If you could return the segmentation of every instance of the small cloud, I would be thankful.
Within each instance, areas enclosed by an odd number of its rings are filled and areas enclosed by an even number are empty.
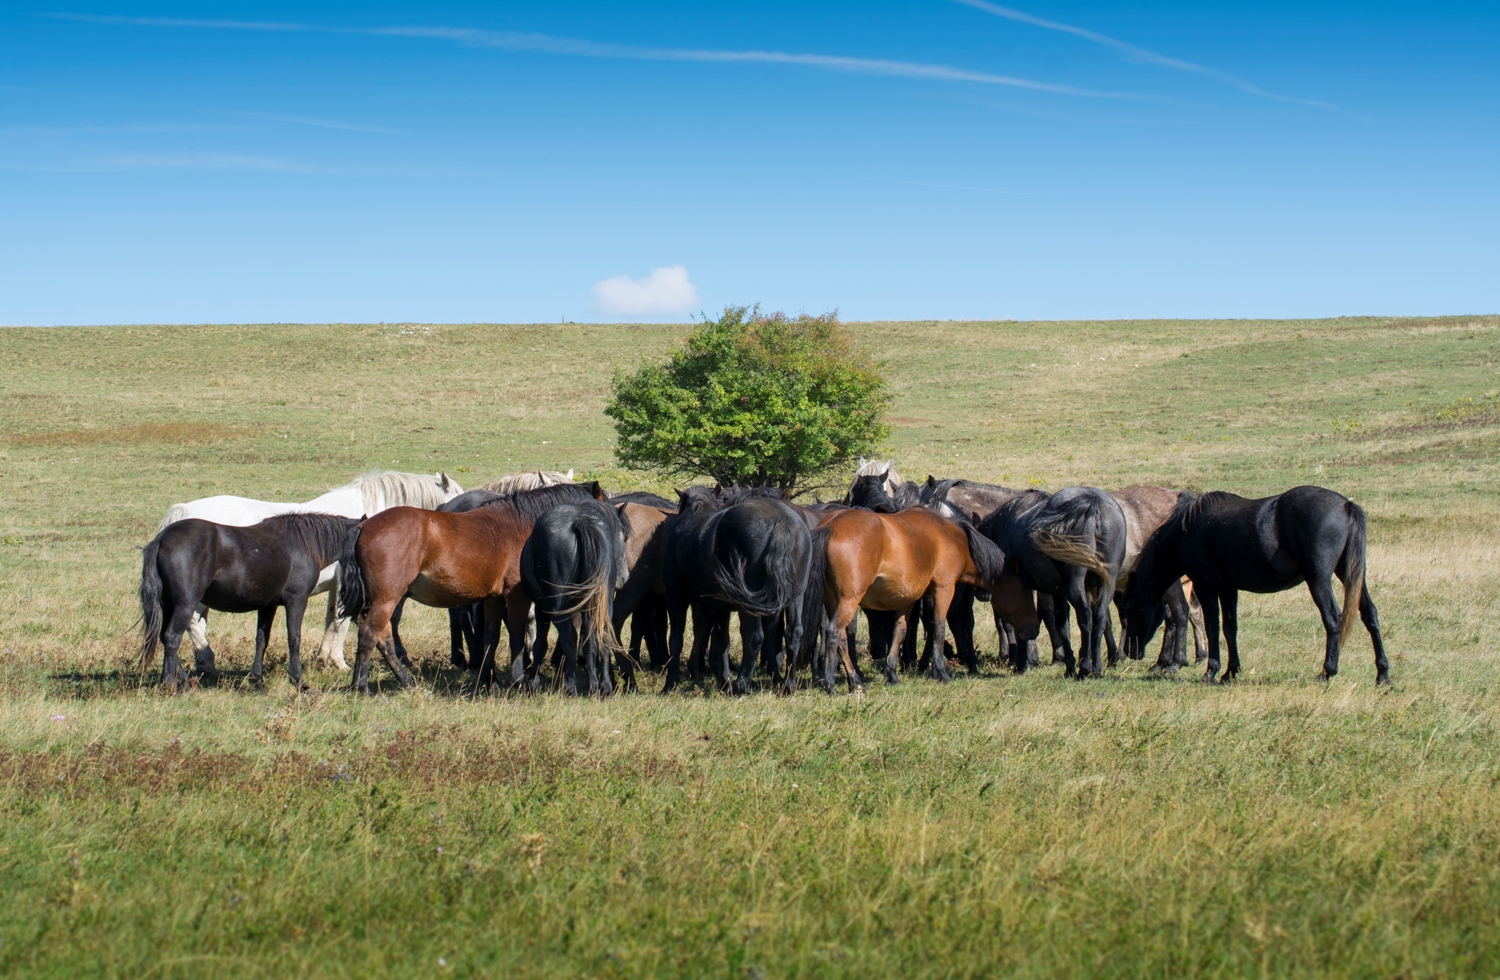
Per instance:
[[[700,305],[699,293],[691,281],[685,266],[676,265],[653,269],[649,275],[640,279],[633,279],[624,274],[600,281],[592,288],[596,308],[605,315],[625,316],[681,315],[690,312]]]

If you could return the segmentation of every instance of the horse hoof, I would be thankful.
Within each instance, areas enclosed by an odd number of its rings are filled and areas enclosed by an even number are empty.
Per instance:
[[[1326,684],[1332,679],[1325,669],[1324,671],[1319,672],[1314,679],[1321,683]]]
[[[1383,674],[1378,676],[1376,682],[1377,688],[1383,687],[1390,688],[1393,686],[1389,676]]]

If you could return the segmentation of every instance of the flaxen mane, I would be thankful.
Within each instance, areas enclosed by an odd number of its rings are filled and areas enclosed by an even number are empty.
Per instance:
[[[441,484],[446,478],[443,474],[435,475],[387,471],[372,471],[356,477],[350,484],[359,487],[365,511],[371,514],[396,506],[408,506],[434,510],[462,489],[450,480],[446,480],[451,490],[445,490]]]
[[[571,468],[566,474],[555,471],[529,471],[503,476],[480,486],[479,489],[504,494],[533,490],[549,486],[574,482]]]

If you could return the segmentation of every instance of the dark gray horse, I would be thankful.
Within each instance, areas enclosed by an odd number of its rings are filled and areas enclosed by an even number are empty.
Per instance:
[[[1339,493],[1315,486],[1301,486],[1271,497],[1250,500],[1220,490],[1195,499],[1184,493],[1170,518],[1149,538],[1134,572],[1140,584],[1131,590],[1126,613],[1126,650],[1143,649],[1165,617],[1161,597],[1166,588],[1186,573],[1202,605],[1210,653],[1205,681],[1214,682],[1220,666],[1219,627],[1221,612],[1229,662],[1221,680],[1232,680],[1240,671],[1237,637],[1238,592],[1272,593],[1287,590],[1305,582],[1321,616],[1326,635],[1325,658],[1320,680],[1337,675],[1340,649],[1354,628],[1356,612],[1368,631],[1374,647],[1377,685],[1389,685],[1389,667],[1380,633],[1377,611],[1365,585],[1366,553],[1366,518],[1362,509]],[[1345,586],[1342,613],[1330,582],[1335,574]]]
[[[545,656],[544,644],[548,624],[558,631],[557,651],[561,658],[560,680],[566,694],[576,694],[577,661],[581,646],[590,694],[610,695],[614,691],[612,660],[619,647],[613,624],[614,592],[627,580],[626,539],[628,528],[615,508],[605,502],[594,500],[558,503],[537,518],[519,559],[522,587],[536,605],[538,645],[527,664],[522,687],[531,692],[538,688],[538,670]]]
[[[787,618],[786,649],[800,650],[804,628],[803,611],[812,541],[805,519],[777,496],[752,496],[727,506],[709,487],[691,487],[680,493],[679,514],[669,522],[663,568],[670,628],[667,673],[663,694],[674,690],[680,680],[681,656],[687,611],[692,608],[694,631],[693,663],[701,663],[704,653],[721,686],[738,694],[750,693],[752,674],[764,640],[764,622],[771,617]],[[732,678],[728,654],[728,613],[740,612],[743,654],[737,678]]]
[[[1090,487],[1069,487],[1049,496],[1039,493],[1022,494],[1003,505],[981,524],[981,531],[1001,548],[1012,561],[1008,574],[1019,576],[1024,588],[1065,600],[1077,615],[1082,641],[1076,676],[1102,675],[1100,653],[1107,624],[1107,613],[1125,555],[1127,528],[1119,503],[1104,491]],[[1065,648],[1065,670],[1070,677],[1075,675],[1075,663]],[[1034,624],[1029,631],[1034,639]]]
[[[251,526],[222,525],[199,519],[186,519],[166,526],[144,549],[139,597],[143,616],[141,656],[142,670],[148,665],[159,639],[163,649],[162,685],[172,691],[189,680],[177,654],[181,638],[200,603],[211,610],[234,613],[257,612],[255,654],[248,680],[257,685],[262,682],[265,651],[277,606],[285,606],[289,654],[288,673],[294,688],[301,685],[300,645],[302,620],[308,600],[324,568],[338,561],[346,535],[361,523],[357,520],[327,515],[298,513],[273,516]]]

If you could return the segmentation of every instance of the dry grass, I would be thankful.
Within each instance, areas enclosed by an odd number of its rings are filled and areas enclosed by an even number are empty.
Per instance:
[[[1349,493],[1370,512],[1370,580],[1393,656],[1394,692],[1376,692],[1367,642],[1358,638],[1332,686],[1316,685],[1321,633],[1304,591],[1241,600],[1246,675],[1231,689],[1150,679],[1138,663],[1082,686],[1052,669],[1014,678],[996,668],[943,688],[915,677],[857,700],[821,696],[475,699],[445,666],[444,618],[415,609],[403,625],[422,664],[423,689],[356,700],[328,673],[306,697],[223,688],[171,699],[139,687],[130,656],[138,548],[169,503],[218,492],[304,500],[372,465],[451,473],[467,487],[518,468],[573,468],[616,487],[661,486],[613,467],[603,405],[610,368],[661,355],[680,327],[548,326],[215,327],[0,331],[2,429],[0,453],[0,873],[0,973],[20,975],[277,975],[688,976],[1093,974],[1486,975],[1500,971],[1497,719],[1497,425],[1481,408],[1493,389],[1500,320],[1450,320],[858,325],[894,381],[897,427],[890,448],[907,476],[951,475],[1036,485],[1161,483],[1261,494],[1312,481]],[[252,653],[252,617],[215,616],[211,627],[224,664],[243,675]]]

